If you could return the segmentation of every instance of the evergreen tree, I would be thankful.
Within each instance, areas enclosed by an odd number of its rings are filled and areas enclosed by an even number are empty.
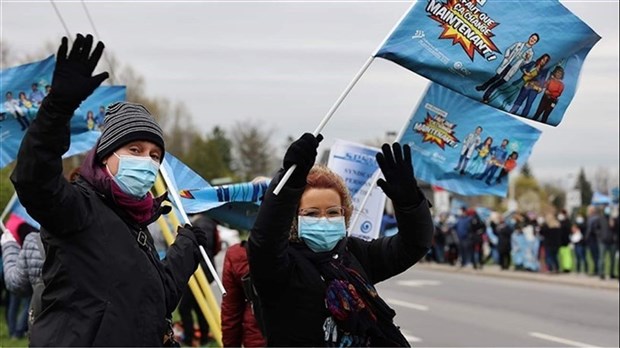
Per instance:
[[[582,205],[588,205],[592,198],[593,194],[591,183],[586,179],[584,168],[583,170],[583,166],[580,170],[575,188],[580,190],[581,196]]]

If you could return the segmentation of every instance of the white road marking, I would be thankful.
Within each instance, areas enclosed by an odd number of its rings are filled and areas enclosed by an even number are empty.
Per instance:
[[[421,342],[422,340],[423,339],[410,335],[403,335],[408,342],[412,343],[417,342]]]
[[[432,280],[400,280],[396,282],[399,285],[414,287],[431,286],[436,286],[441,284],[441,282],[440,281]]]
[[[529,335],[538,338],[562,344],[567,345],[578,347],[584,347],[599,348],[599,347],[589,344],[571,340],[558,337],[542,333],[534,332],[530,332]]]
[[[409,343],[420,342],[422,341],[422,339],[418,337],[411,335],[408,331],[404,330],[401,330],[402,333],[405,338]]]
[[[422,305],[404,301],[402,301],[394,299],[389,299],[389,298],[385,301],[389,304],[396,305],[394,306],[399,306],[422,311],[428,311],[430,307]]]

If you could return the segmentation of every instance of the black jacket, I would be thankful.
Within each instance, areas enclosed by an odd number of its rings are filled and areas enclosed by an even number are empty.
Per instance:
[[[326,287],[317,268],[291,245],[288,240],[292,222],[297,214],[297,205],[305,188],[292,188],[285,186],[276,197],[273,193],[273,189],[279,180],[274,179],[262,203],[248,243],[251,275],[260,297],[267,329],[268,346],[325,346],[323,324],[330,314],[325,305],[325,293]],[[368,242],[355,238],[347,238],[341,242],[346,244],[342,257],[348,266],[357,270],[361,275],[374,284],[387,279],[408,269],[427,253],[431,243],[434,226],[426,200],[415,207],[395,207],[399,230],[398,234]]]
[[[31,216],[42,225],[41,235],[46,249],[46,258],[43,269],[45,288],[42,297],[42,311],[33,325],[30,342],[31,346],[161,346],[166,327],[165,316],[174,310],[189,278],[195,269],[200,256],[194,234],[182,229],[168,251],[166,261],[159,261],[151,238],[145,226],[131,224],[110,200],[94,190],[88,183],[80,180],[72,184],[63,178],[61,156],[69,147],[69,124],[61,121],[60,116],[48,113],[44,104],[25,135],[19,153],[16,167],[11,177],[19,198]],[[138,244],[138,234],[144,244]]]

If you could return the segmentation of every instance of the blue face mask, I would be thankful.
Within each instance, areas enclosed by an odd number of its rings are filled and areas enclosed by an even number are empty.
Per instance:
[[[141,198],[145,196],[153,186],[159,169],[159,163],[156,162],[149,157],[125,155],[120,156],[115,153],[113,154],[119,158],[119,162],[117,174],[113,176],[114,180],[124,192],[137,198]]]
[[[322,252],[331,251],[341,239],[346,236],[346,228],[344,216],[327,218],[323,217],[319,218],[306,216],[298,216],[299,221],[298,226],[299,236],[313,252]]]

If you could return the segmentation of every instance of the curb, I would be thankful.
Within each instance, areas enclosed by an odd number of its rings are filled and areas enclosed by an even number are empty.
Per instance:
[[[523,280],[577,286],[602,289],[617,291],[620,289],[618,280],[601,280],[595,276],[577,276],[574,274],[556,274],[532,273],[510,270],[501,271],[498,266],[486,266],[481,270],[475,270],[472,268],[461,268],[458,266],[453,266],[430,263],[418,263],[415,267],[419,269],[438,271],[449,273],[466,274],[478,276]]]

